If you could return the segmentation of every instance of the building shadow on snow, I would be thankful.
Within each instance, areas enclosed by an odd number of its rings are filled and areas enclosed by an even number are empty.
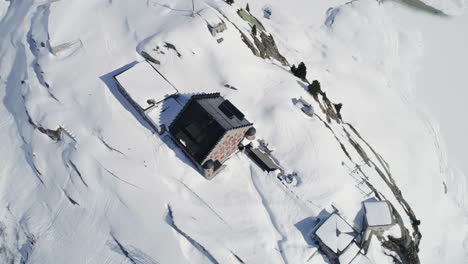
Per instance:
[[[153,133],[158,138],[169,148],[174,151],[176,157],[189,166],[198,173],[199,173],[197,168],[175,142],[173,141],[168,132],[159,133],[158,129],[145,118],[121,93],[114,78],[114,76],[129,69],[138,63],[138,61],[134,61],[100,77],[100,78],[109,90],[115,97],[120,104],[144,127]],[[176,99],[171,95],[167,95],[166,99],[159,106],[160,109],[159,118],[162,124],[168,126],[178,113],[174,104],[178,102],[179,106],[178,109],[181,110],[181,104],[186,103],[192,94],[178,94]]]
[[[131,104],[119,91],[116,81],[113,77],[116,75],[127,70],[137,64],[138,64],[138,61],[134,61],[113,71],[104,75],[99,77],[114,96],[125,109],[131,113],[134,117],[140,124],[154,133],[155,131],[141,115]]]
[[[367,202],[374,202],[378,201],[375,197],[371,197],[361,202],[362,205],[359,211],[356,215],[353,221],[353,226],[358,232],[362,232],[364,229],[364,220],[365,216],[364,203]]]
[[[320,223],[331,215],[329,212],[324,209],[319,213],[319,215],[315,217],[308,217],[300,221],[293,225],[301,232],[301,233],[306,243],[312,246],[317,246],[314,240],[314,233],[317,228],[318,228]]]
[[[158,108],[160,108],[159,113],[159,124],[163,125],[165,132],[161,133],[160,136],[161,140],[174,152],[177,157],[194,170],[199,173],[198,169],[193,163],[190,159],[185,153],[177,144],[170,135],[168,130],[169,126],[181,111],[185,105],[189,100],[196,93],[185,94],[169,95],[161,104]]]

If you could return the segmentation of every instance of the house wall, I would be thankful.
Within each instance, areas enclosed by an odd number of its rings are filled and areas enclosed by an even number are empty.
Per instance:
[[[218,160],[220,163],[224,163],[237,149],[239,144],[245,136],[246,131],[252,126],[243,127],[227,131],[223,136],[218,142],[202,163],[202,164],[206,161],[210,159],[214,161]]]
[[[210,25],[209,27],[210,33],[213,35],[211,36],[216,36],[216,34],[220,33],[227,29],[226,25],[223,20],[222,22],[216,25]]]

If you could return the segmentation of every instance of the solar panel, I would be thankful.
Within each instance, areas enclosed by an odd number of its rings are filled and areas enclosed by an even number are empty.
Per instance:
[[[243,120],[244,118],[244,114],[243,114],[228,100],[226,100],[220,104],[218,108],[230,119],[232,119],[234,115],[235,116],[240,120]]]

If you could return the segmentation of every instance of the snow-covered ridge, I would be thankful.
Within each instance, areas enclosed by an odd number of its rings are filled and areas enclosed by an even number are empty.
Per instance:
[[[221,44],[211,34],[201,16],[191,17],[191,1],[30,1],[10,1],[8,11],[1,21],[0,63],[0,137],[9,140],[0,147],[1,222],[6,226],[2,239],[8,245],[2,259],[35,263],[120,263],[304,263],[315,251],[308,235],[317,216],[333,204],[349,222],[359,218],[363,194],[351,172],[354,167],[336,140],[348,138],[338,123],[331,122],[336,136],[318,118],[311,120],[293,105],[292,98],[306,97],[318,111],[319,105],[305,90],[305,84],[290,74],[288,68],[273,60],[265,60],[254,55],[241,39],[239,31],[228,23]],[[331,16],[329,1],[304,1],[294,4],[257,1],[250,3],[251,12],[275,38],[279,51],[291,63],[306,62],[309,80],[318,79],[330,99],[344,105],[341,113],[388,162],[395,180],[422,223],[421,258],[424,263],[442,263],[454,252],[463,252],[462,246],[448,249],[445,244],[449,234],[434,229],[453,219],[453,214],[433,214],[434,211],[460,213],[459,206],[445,197],[432,137],[401,91],[409,82],[407,70],[413,65],[420,46],[411,34],[397,27],[385,7],[372,1],[336,2],[333,23],[325,23]],[[169,138],[155,136],[117,90],[111,77],[136,61],[142,61],[141,51],[146,51],[160,62],[159,69],[183,94],[219,92],[236,103],[256,126],[261,137],[275,146],[275,155],[286,167],[295,169],[303,182],[292,191],[260,170],[240,153],[231,159],[226,170],[209,183],[198,174]],[[245,7],[246,2],[239,0],[231,7],[220,0],[195,1],[197,9],[212,8],[217,9],[246,33],[250,26],[238,16],[237,9]],[[378,263],[391,263],[391,258],[385,257],[377,242],[368,255]],[[369,181],[392,200],[390,191],[375,177]],[[39,129],[61,131],[61,138],[57,142]],[[273,13],[270,19],[264,18],[262,8],[268,4]],[[352,159],[360,164],[362,156],[353,151]],[[164,42],[172,43],[178,50],[163,48]],[[325,263],[318,255],[310,263]],[[225,83],[235,86],[238,90],[224,88]],[[406,226],[411,226],[410,219],[403,215]]]

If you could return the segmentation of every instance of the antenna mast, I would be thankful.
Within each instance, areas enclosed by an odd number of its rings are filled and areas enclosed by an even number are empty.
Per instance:
[[[195,8],[194,4],[194,0],[192,0],[192,17],[194,17],[194,8]]]

